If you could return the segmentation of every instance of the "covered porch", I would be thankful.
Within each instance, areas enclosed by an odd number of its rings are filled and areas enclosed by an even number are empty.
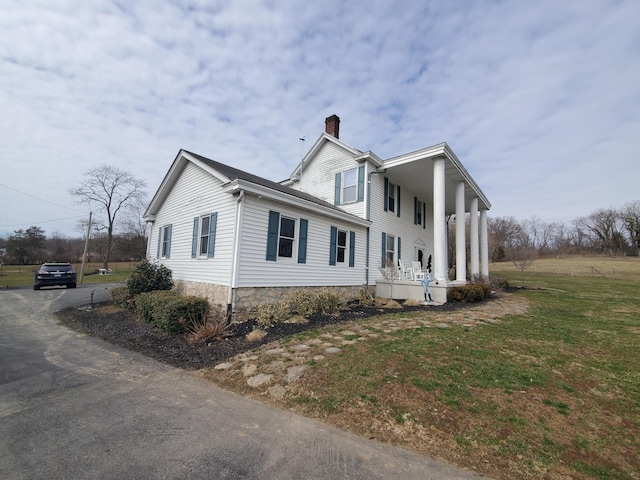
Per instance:
[[[383,161],[383,168],[401,184],[422,197],[432,201],[433,241],[433,267],[429,275],[431,279],[430,287],[432,299],[437,302],[446,302],[447,288],[466,284],[468,278],[489,275],[487,213],[491,206],[487,198],[446,142],[438,145]],[[411,279],[404,276],[390,279],[386,276],[382,281],[377,281],[376,295],[399,299],[424,299],[421,279]],[[448,221],[454,219],[456,227],[455,239],[449,239]],[[467,213],[470,219],[469,238],[469,253],[467,258],[467,243],[465,223]],[[449,241],[455,241],[455,259],[449,259]],[[451,266],[455,266],[455,278],[449,278],[448,273]]]

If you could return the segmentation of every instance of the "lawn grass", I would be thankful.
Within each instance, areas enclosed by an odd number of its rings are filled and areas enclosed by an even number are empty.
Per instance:
[[[516,292],[531,302],[527,314],[503,318],[499,323],[470,327],[400,329],[379,340],[370,340],[346,347],[341,355],[310,363],[310,370],[288,401],[290,407],[356,432],[391,443],[408,446],[500,478],[592,478],[623,479],[638,478],[640,465],[640,320],[639,275],[613,278],[528,273],[525,283],[529,288]],[[521,273],[504,271],[500,274],[518,286]]]
[[[116,262],[108,264],[113,273],[108,275],[98,275],[98,268],[102,268],[102,263],[91,263],[85,264],[84,273],[82,283],[85,284],[120,282],[126,281],[130,274],[137,264],[133,262]],[[5,288],[20,286],[29,286],[33,285],[34,279],[34,272],[38,269],[39,265],[2,265],[0,268],[0,287]],[[79,275],[81,265],[78,263],[73,265]]]

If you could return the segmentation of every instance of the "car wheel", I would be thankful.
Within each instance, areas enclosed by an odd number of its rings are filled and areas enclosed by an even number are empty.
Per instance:
[[[41,287],[37,285],[33,285],[33,290],[39,290],[40,288]]]
[[[76,288],[76,283],[72,283],[74,284],[69,284],[68,283],[67,288]]]

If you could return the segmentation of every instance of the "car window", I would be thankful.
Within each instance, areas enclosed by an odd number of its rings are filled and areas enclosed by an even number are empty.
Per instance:
[[[73,270],[73,267],[69,265],[44,265],[43,267],[42,265],[42,270],[50,272],[53,271],[69,271]]]

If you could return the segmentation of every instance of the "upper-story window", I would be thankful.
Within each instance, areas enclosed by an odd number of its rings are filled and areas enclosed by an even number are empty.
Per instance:
[[[420,225],[423,229],[426,228],[426,207],[425,202],[421,201],[416,197],[414,197],[414,225]]]
[[[396,188],[395,184],[389,182],[388,195],[388,211],[395,212],[395,211],[396,197],[395,199]]]
[[[357,167],[340,172],[335,174],[335,181],[334,204],[338,205],[357,202],[364,200],[364,191],[365,183],[364,179],[365,175],[365,165],[361,165]]]
[[[357,198],[357,168],[345,171],[343,175],[343,182],[342,195],[343,203],[355,202]]]
[[[401,190],[400,186],[393,183],[386,177],[384,179],[384,210],[386,211],[395,212],[398,217],[400,217],[400,207],[401,203],[400,196]]]

